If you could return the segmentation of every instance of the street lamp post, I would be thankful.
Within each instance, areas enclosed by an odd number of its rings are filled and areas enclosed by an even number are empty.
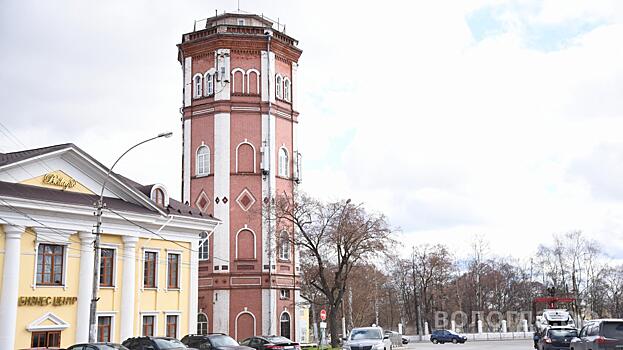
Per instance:
[[[89,343],[93,343],[97,341],[97,319],[96,315],[97,307],[99,283],[100,243],[101,230],[103,209],[105,208],[105,204],[103,200],[104,191],[113,169],[120,160],[123,157],[133,149],[147,142],[163,137],[168,138],[172,136],[172,132],[165,133],[161,133],[154,137],[142,141],[127,149],[113,164],[109,169],[103,182],[99,198],[97,202],[95,234],[94,247],[94,265],[93,272],[92,297],[90,306],[89,329]]]

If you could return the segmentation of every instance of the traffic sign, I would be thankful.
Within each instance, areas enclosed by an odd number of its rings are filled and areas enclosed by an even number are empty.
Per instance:
[[[320,322],[320,329],[326,329],[327,325],[327,323],[325,322]]]
[[[320,312],[320,316],[321,320],[325,321],[327,316],[326,310],[324,309],[323,308]]]

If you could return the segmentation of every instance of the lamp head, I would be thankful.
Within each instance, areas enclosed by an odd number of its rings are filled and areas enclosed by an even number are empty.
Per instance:
[[[171,132],[164,132],[166,133],[161,133],[156,137],[163,137],[168,138],[172,136],[174,134]]]

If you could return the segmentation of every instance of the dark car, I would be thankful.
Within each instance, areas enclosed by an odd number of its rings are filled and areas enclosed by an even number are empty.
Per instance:
[[[114,343],[83,343],[81,344],[76,344],[71,346],[66,349],[68,350],[128,350],[128,348],[120,344]]]
[[[459,334],[453,331],[447,330],[434,330],[430,337],[431,342],[435,344],[443,344],[447,342],[450,342],[455,344],[460,343],[465,343],[467,337],[459,335]]]
[[[168,337],[156,337],[146,336],[144,337],[138,337],[130,338],[124,341],[122,345],[126,347],[130,350],[169,350],[188,349],[188,347],[177,339]]]
[[[241,345],[228,335],[221,333],[213,333],[205,335],[191,334],[184,336],[181,340],[181,342],[191,348],[195,348],[201,350],[254,350],[249,347]]]
[[[577,337],[578,335],[577,329],[570,327],[549,327],[543,334],[543,336],[538,339],[537,346],[539,350],[554,350],[569,349],[570,347],[571,340]]]
[[[287,338],[280,336],[255,336],[243,340],[239,344],[253,348],[257,350],[300,350],[300,344]]]
[[[581,330],[577,338],[573,339],[570,346],[571,350],[590,350],[623,349],[623,319],[600,319],[587,322]]]

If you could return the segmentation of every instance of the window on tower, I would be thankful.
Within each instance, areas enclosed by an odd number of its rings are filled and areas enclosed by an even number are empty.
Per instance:
[[[210,149],[205,145],[203,145],[198,148],[197,152],[196,161],[196,172],[197,176],[204,176],[210,174]]]
[[[201,74],[197,74],[194,78],[194,97],[197,98],[203,97],[202,96],[202,78]]]
[[[282,98],[282,78],[280,75],[276,75],[275,83],[276,87],[275,85],[276,98]]]
[[[280,236],[279,245],[279,258],[282,260],[290,260],[290,240],[289,235],[287,231],[283,231]]]
[[[291,101],[291,84],[289,79],[288,78],[284,78],[284,91],[283,89],[284,100],[289,101]]]
[[[213,74],[207,73],[205,76],[204,81],[205,79],[205,96],[210,96],[214,94],[214,76]]]
[[[278,175],[282,177],[289,177],[289,158],[287,150],[283,147],[281,147],[279,151],[279,152]]]

